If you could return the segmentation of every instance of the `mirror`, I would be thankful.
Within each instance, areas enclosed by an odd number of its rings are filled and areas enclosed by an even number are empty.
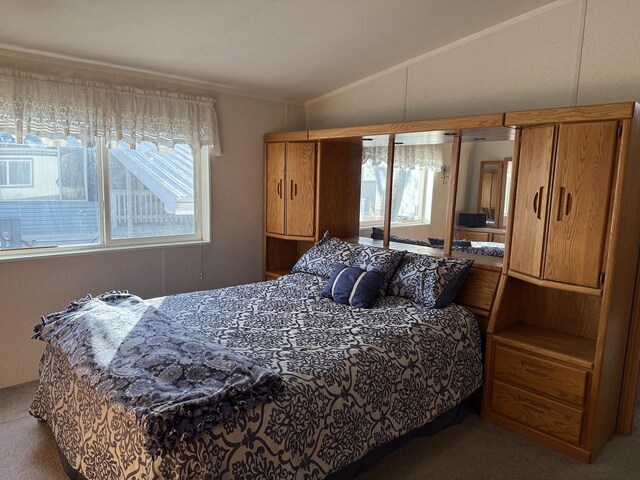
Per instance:
[[[509,197],[511,186],[512,157],[514,145],[512,134],[507,128],[503,133],[486,137],[477,135],[472,138],[465,138],[463,133],[456,198],[456,202],[453,249],[461,252],[499,257],[504,257],[504,245],[509,214]]]
[[[367,136],[362,138],[363,156],[361,176],[360,225],[360,236],[382,240],[384,236],[384,227],[386,207],[387,173],[390,154],[389,140],[393,139],[393,166],[389,217],[390,221],[390,242],[427,246],[431,246],[429,239],[436,239],[436,248],[442,248],[446,229],[453,132],[432,131],[397,134],[393,137],[387,135]]]
[[[447,219],[447,208],[449,193],[449,176],[451,161],[453,132],[431,131],[400,134],[395,135],[394,149],[393,186],[392,190],[390,240],[401,243],[443,248]]]
[[[389,147],[389,135],[374,135],[361,138],[363,150],[362,157],[360,195],[359,237],[371,237],[373,229],[383,230],[386,206],[385,201],[386,196],[387,166]]]
[[[482,161],[480,166],[478,192],[477,209],[477,213],[485,214],[487,226],[501,228],[504,221],[503,209],[501,204],[504,200],[504,186],[503,182],[504,172],[504,161]]]

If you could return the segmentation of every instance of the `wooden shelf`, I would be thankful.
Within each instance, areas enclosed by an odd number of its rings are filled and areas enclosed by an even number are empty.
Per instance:
[[[314,237],[299,236],[289,235],[284,235],[276,233],[269,232],[265,232],[265,236],[267,237],[276,238],[284,240],[297,241],[306,241],[313,242],[315,241]]]
[[[494,342],[507,345],[536,354],[542,355],[584,367],[592,370],[595,357],[596,344],[595,340],[568,334],[554,330],[523,323],[517,323],[495,333],[493,337]]]
[[[507,273],[509,276],[541,287],[557,289],[572,292],[600,297],[603,295],[602,289],[598,288],[594,288],[547,280],[541,279],[517,272],[513,270],[509,270]]]
[[[265,271],[265,278],[274,279],[278,278],[284,275],[290,274],[292,269],[288,268],[284,268],[282,269],[274,269],[269,271]]]

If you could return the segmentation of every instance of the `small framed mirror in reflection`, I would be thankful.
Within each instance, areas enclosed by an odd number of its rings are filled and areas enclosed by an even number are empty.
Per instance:
[[[513,143],[510,132],[506,129],[491,138],[463,138],[456,196],[456,208],[453,249],[462,252],[503,258],[509,213],[509,196],[511,188],[511,178]]]

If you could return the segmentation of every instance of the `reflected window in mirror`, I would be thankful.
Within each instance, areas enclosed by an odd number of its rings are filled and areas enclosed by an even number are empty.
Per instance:
[[[451,138],[444,132],[416,132],[396,135],[393,147],[393,165],[391,189],[391,208],[389,213],[391,241],[416,244],[428,246],[429,236],[443,238],[445,229],[448,188],[448,177],[440,173],[449,169],[451,152]],[[360,236],[371,236],[375,239],[383,239],[385,217],[387,172],[391,155],[388,135],[363,137],[363,156],[361,180]]]
[[[389,135],[377,135],[363,138],[363,153],[362,157],[360,207],[360,236],[369,236],[372,226],[382,228],[384,222],[387,174],[388,151]]]
[[[425,132],[421,133],[401,134],[396,136],[394,148],[393,186],[391,208],[391,227],[390,232],[392,241],[430,246],[429,238],[443,239],[445,230],[445,214],[449,187],[438,181],[444,165],[449,165],[451,143],[442,143],[443,139],[442,132]]]

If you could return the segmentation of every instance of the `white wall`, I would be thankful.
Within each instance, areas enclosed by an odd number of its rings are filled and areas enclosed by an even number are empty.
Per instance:
[[[262,272],[263,201],[263,134],[267,132],[303,129],[304,111],[302,107],[220,93],[216,93],[217,109],[223,155],[212,159],[211,178],[212,240],[211,245],[148,249],[143,250],[0,262],[0,388],[36,379],[43,343],[28,339],[41,315],[63,309],[71,301],[90,293],[94,295],[112,289],[126,289],[145,298],[180,292],[213,288],[261,280]],[[7,65],[13,62],[0,57],[0,65]],[[38,63],[29,63],[31,69],[38,69]],[[158,88],[172,88],[165,83]],[[205,279],[199,279],[202,270]]]
[[[467,38],[320,98],[306,103],[306,124],[309,129],[349,126],[462,115],[510,111],[523,109],[636,100],[640,99],[640,62],[636,59],[640,48],[640,31],[637,22],[640,17],[640,0],[562,0]]]

